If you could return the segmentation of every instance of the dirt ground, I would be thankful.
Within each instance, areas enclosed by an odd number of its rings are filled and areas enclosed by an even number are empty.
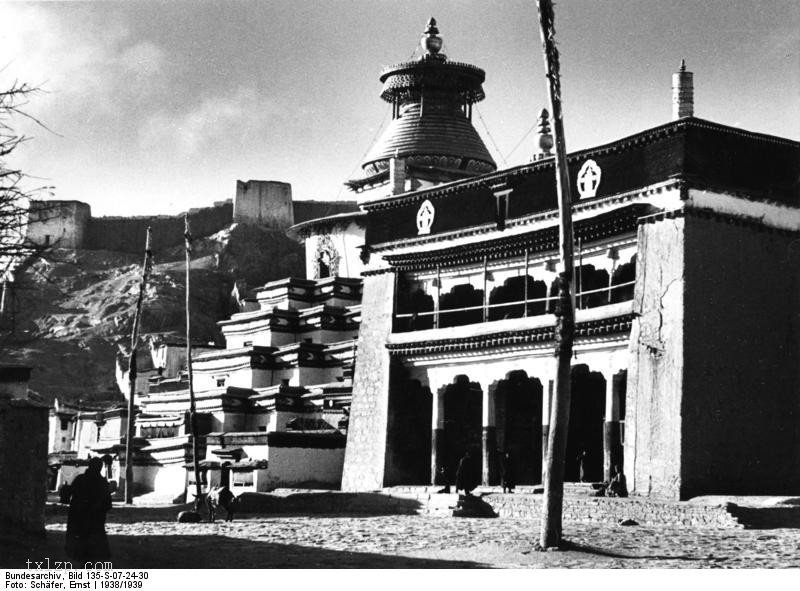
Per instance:
[[[800,568],[800,528],[779,528],[750,530],[678,527],[652,527],[565,523],[565,537],[571,545],[565,550],[543,553],[533,551],[539,525],[536,520],[455,518],[406,515],[349,516],[345,515],[242,516],[229,523],[178,524],[174,519],[181,507],[116,507],[108,514],[108,530],[114,568]],[[64,507],[49,505],[47,530],[45,538],[0,537],[0,567],[25,568],[25,560],[64,560],[63,547],[66,515]]]

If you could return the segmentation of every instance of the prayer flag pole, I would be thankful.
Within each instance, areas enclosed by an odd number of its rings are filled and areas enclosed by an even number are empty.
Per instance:
[[[558,299],[555,336],[557,366],[553,401],[551,405],[550,427],[545,465],[544,490],[539,548],[543,549],[560,546],[562,539],[562,526],[564,474],[571,392],[571,362],[574,334],[574,314],[572,294],[573,264],[573,233],[571,203],[571,193],[564,135],[559,72],[559,55],[555,43],[554,14],[552,0],[537,0],[540,29],[553,123],[553,132],[555,148],[556,182],[559,212],[560,270],[558,281]]]
[[[199,474],[199,448],[195,396],[193,388],[191,329],[190,286],[190,259],[192,238],[190,228],[188,213],[185,213],[185,252],[186,274],[185,304],[186,316],[186,356],[190,405],[190,426],[192,441],[193,468],[195,477],[195,511],[198,507],[202,495]]]
[[[145,255],[131,337],[131,348],[129,357],[128,372],[129,387],[128,396],[128,415],[125,452],[125,504],[132,504],[133,496],[133,448],[132,443],[135,430],[135,409],[134,402],[137,371],[137,350],[144,295],[152,261],[151,240],[151,228],[147,227],[146,235]]]

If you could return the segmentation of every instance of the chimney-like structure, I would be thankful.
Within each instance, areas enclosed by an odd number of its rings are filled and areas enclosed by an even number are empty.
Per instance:
[[[396,156],[389,159],[390,186],[392,194],[397,195],[405,192],[406,179],[405,160]]]
[[[679,71],[674,73],[672,77],[672,119],[675,120],[686,117],[692,117],[694,113],[693,86],[693,73],[686,70],[685,60],[682,59]]]

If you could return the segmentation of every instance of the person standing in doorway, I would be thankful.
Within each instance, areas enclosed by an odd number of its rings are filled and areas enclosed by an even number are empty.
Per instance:
[[[586,469],[587,453],[585,449],[581,450],[576,459],[578,464],[579,472],[579,482],[586,482]]]

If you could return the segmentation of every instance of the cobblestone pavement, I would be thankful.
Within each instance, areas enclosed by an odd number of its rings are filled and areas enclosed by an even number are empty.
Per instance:
[[[753,530],[674,527],[652,527],[565,523],[565,537],[573,546],[563,551],[540,553],[532,549],[538,533],[537,520],[483,519],[413,516],[243,516],[230,523],[179,524],[173,521],[177,508],[153,509],[138,508],[116,509],[110,514],[108,528],[115,567],[192,568],[274,568],[278,567],[437,568],[497,567],[506,568],[800,568],[800,528]],[[48,519],[47,547],[31,548],[30,553],[58,553],[63,545],[64,515],[56,514]]]

